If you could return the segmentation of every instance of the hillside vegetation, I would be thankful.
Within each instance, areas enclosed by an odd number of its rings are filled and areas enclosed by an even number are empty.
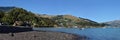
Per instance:
[[[44,26],[45,27],[54,27],[54,25],[57,25],[55,22],[47,18],[37,17],[34,13],[30,12],[27,11],[21,8],[14,8],[12,9],[7,12],[0,11],[0,22],[4,23],[3,24],[3,25],[7,25],[20,26],[29,26],[40,27]]]
[[[77,17],[70,15],[55,15],[53,16],[45,14],[44,15],[40,14],[41,15],[37,15],[37,16],[45,18],[48,18],[54,21],[58,24],[59,27],[67,27],[67,28],[71,27],[69,28],[73,27],[77,27],[82,28],[82,27],[86,28],[95,27],[103,27],[107,24],[102,23],[98,23],[94,21],[87,19],[79,17]]]
[[[52,16],[54,15],[40,14],[36,14],[28,11],[22,8],[13,7],[9,8],[11,7],[0,7],[0,21],[2,25],[7,25],[20,26],[24,26],[39,27],[80,27],[78,28],[84,27],[88,27],[86,28],[91,27],[100,27],[105,25],[106,24],[101,24],[91,20],[79,17],[77,17],[70,15],[56,15]]]

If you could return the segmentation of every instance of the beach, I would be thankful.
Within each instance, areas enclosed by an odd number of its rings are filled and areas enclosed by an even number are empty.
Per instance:
[[[40,31],[26,31],[28,32],[24,32],[12,33],[0,33],[0,40],[85,40],[85,37],[81,37],[73,34],[64,33],[58,32],[54,32]]]

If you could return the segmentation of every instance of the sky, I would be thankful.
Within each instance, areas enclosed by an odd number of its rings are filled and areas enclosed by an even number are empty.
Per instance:
[[[0,6],[6,7],[7,6],[13,6],[23,8],[29,11],[33,12],[37,14],[41,14],[56,15],[62,15],[67,14],[79,17],[85,18],[98,22],[105,22],[115,20],[120,20],[120,0],[0,0]]]

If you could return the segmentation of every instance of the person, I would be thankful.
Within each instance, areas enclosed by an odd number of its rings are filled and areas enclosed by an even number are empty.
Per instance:
[[[2,25],[2,22],[0,22],[0,25]]]
[[[11,34],[9,35],[13,37],[14,35],[14,33],[9,33]]]

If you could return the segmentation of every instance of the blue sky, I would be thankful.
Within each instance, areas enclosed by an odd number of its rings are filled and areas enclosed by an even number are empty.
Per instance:
[[[0,0],[0,6],[13,6],[20,7],[33,12],[35,13],[44,14],[54,15],[63,14],[70,14],[74,16],[85,18],[90,19],[97,22],[105,22],[115,20],[120,20],[120,0]]]

